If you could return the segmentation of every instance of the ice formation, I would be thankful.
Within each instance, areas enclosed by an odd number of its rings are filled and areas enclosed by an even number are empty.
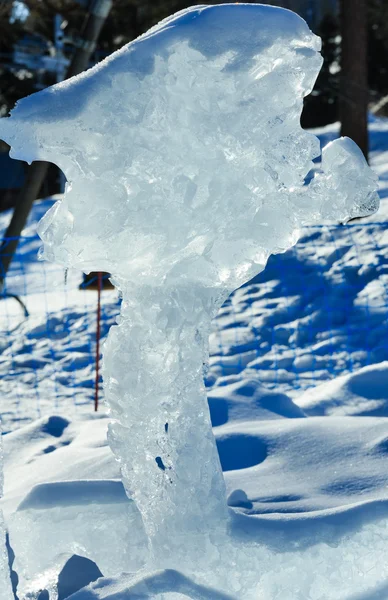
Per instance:
[[[144,565],[146,553],[145,537],[139,514],[133,502],[128,501],[121,482],[116,480],[77,480],[36,485],[7,520],[15,559],[13,568],[18,574],[18,598],[32,598],[37,590],[45,589],[50,592],[50,600],[57,600],[58,596],[57,586],[58,576],[68,559],[75,555],[88,558],[97,564],[102,572],[117,575],[123,572],[140,570]],[[116,547],[121,548],[120,552],[111,551]],[[35,550],[39,539],[39,553]]]
[[[0,509],[0,600],[13,600],[13,594],[11,589],[10,572],[8,560],[8,555],[6,547],[6,530],[2,511]],[[3,464],[2,441],[2,436],[1,425],[0,428],[0,499],[3,494]]]
[[[46,214],[39,227],[46,259],[86,271],[107,270],[124,296],[119,324],[111,330],[104,354],[105,393],[112,420],[108,440],[120,464],[126,491],[139,508],[150,544],[148,569],[179,569],[207,585],[212,583],[245,598],[257,598],[258,565],[250,563],[250,575],[242,574],[241,547],[236,551],[233,577],[220,569],[220,553],[230,524],[220,463],[212,432],[203,381],[208,355],[208,337],[211,320],[228,294],[263,269],[270,254],[283,251],[296,242],[301,225],[328,219],[343,221],[377,209],[376,180],[358,148],[347,138],[330,143],[322,153],[322,168],[307,186],[305,180],[320,152],[318,139],[299,125],[304,96],[311,91],[321,65],[320,42],[303,20],[290,11],[262,5],[229,4],[193,7],[174,15],[81,76],[38,93],[18,103],[10,118],[0,121],[0,136],[12,146],[12,157],[24,160],[49,160],[63,169],[68,181],[64,199]]]

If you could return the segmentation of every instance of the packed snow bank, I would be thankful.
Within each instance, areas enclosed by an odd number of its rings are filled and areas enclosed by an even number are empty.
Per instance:
[[[45,258],[85,270],[107,270],[112,272],[124,298],[119,326],[112,329],[105,351],[105,375],[107,398],[114,421],[110,431],[110,444],[120,462],[126,491],[138,506],[149,542],[148,570],[179,567],[202,586],[232,591],[240,597],[256,598],[261,586],[259,568],[265,567],[267,578],[279,560],[265,549],[231,535],[223,479],[203,388],[203,363],[208,362],[207,341],[211,319],[229,292],[263,269],[270,254],[283,251],[296,242],[301,225],[330,218],[341,222],[377,209],[376,180],[360,152],[349,139],[336,140],[322,151],[322,169],[307,186],[304,181],[319,151],[318,140],[301,129],[299,119],[304,97],[311,90],[320,66],[319,43],[303,21],[291,12],[264,6],[237,4],[190,8],[169,19],[86,74],[21,101],[9,120],[0,121],[0,132],[12,146],[13,156],[23,159],[47,159],[61,166],[69,180],[64,200],[48,212],[40,226]],[[332,581],[312,579],[310,574],[303,587],[319,586],[329,599]],[[227,448],[225,470],[235,470],[235,461],[229,459],[229,441],[220,440],[221,447]],[[290,582],[269,580],[273,593],[286,590]],[[279,401],[280,410],[291,410],[292,402]],[[340,548],[337,559],[350,551],[345,542]],[[327,555],[325,549],[318,553],[318,565]],[[316,573],[315,558],[310,560],[311,573]],[[252,438],[246,435],[243,443],[252,446]]]

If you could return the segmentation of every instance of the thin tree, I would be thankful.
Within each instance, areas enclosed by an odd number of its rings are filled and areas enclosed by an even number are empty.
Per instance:
[[[341,135],[350,137],[356,142],[367,158],[368,154],[368,143],[367,116],[369,95],[368,86],[367,51],[367,0],[341,0],[340,8],[341,34],[342,38],[341,47],[341,74],[340,79],[339,102],[341,129]]]

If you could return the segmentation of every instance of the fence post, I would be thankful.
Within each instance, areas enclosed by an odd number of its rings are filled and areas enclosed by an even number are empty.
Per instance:
[[[99,375],[100,353],[100,348],[101,326],[101,300],[102,278],[102,272],[98,272],[98,291],[97,314],[96,341],[96,356],[95,360],[96,366],[95,389],[95,398],[94,409],[96,413],[98,411],[99,397]]]

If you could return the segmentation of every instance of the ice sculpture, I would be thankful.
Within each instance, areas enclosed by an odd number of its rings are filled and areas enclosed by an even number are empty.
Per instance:
[[[0,509],[0,600],[13,600],[13,595],[11,587],[10,575],[10,571],[6,546],[6,530],[2,512]],[[0,428],[0,499],[3,494],[3,463],[2,438],[1,425]]]
[[[174,15],[81,76],[38,93],[18,103],[10,118],[0,121],[0,136],[12,146],[12,157],[24,160],[49,160],[63,169],[68,181],[64,198],[46,214],[39,227],[46,259],[86,271],[108,270],[124,296],[119,324],[111,330],[104,354],[105,393],[112,420],[108,438],[121,467],[126,492],[138,505],[150,543],[149,569],[176,568],[197,575],[215,571],[228,523],[224,483],[211,427],[203,381],[211,320],[228,294],[263,269],[270,254],[284,251],[297,241],[300,226],[325,219],[346,221],[349,217],[367,214],[377,208],[376,180],[357,147],[348,139],[337,140],[323,150],[322,168],[307,186],[304,181],[320,151],[318,139],[299,126],[304,96],[311,91],[322,62],[319,40],[295,13],[269,6],[237,4],[193,7]],[[258,573],[244,579],[248,590]],[[234,587],[241,594],[241,579]]]

